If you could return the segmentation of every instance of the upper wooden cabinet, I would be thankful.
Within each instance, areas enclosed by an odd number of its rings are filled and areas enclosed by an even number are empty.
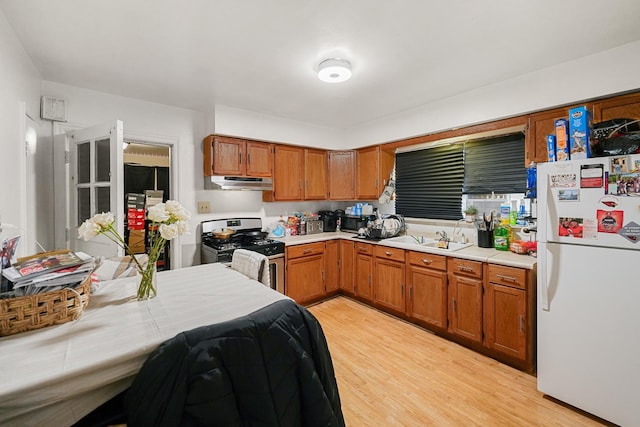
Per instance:
[[[640,94],[636,94],[624,95],[609,99],[598,101],[594,103],[592,108],[593,116],[593,123],[597,122],[604,121],[616,118],[623,118],[640,119]]]
[[[355,163],[356,151],[329,151],[328,156],[329,184],[329,193],[328,195],[330,200],[353,200],[355,197]]]
[[[271,177],[273,166],[273,144],[230,137],[215,135],[210,135],[204,139],[204,176],[216,175],[260,177]]]
[[[305,177],[304,190],[304,200],[326,200],[328,197],[327,188],[328,178],[327,150],[309,149],[304,149],[304,173]]]
[[[264,196],[268,194],[272,197],[273,201],[294,201],[303,200],[304,160],[304,148],[279,144],[275,146],[275,154],[273,180],[273,192],[263,192],[263,200],[272,201]]]
[[[525,166],[528,166],[531,162],[538,163],[548,162],[548,153],[546,137],[549,134],[555,134],[555,120],[563,118],[568,118],[569,109],[574,107],[572,106],[555,109],[533,114],[528,117],[527,127],[525,137]]]
[[[360,200],[373,200],[378,199],[389,179],[394,166],[395,156],[394,152],[382,150],[381,146],[375,146],[357,150],[356,161],[356,198]]]

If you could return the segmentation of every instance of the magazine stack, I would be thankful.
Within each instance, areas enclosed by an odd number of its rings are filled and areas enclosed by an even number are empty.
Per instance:
[[[17,259],[10,267],[2,269],[2,276],[10,283],[1,295],[5,298],[17,297],[37,294],[59,290],[65,288],[74,288],[78,286],[91,274],[95,266],[94,258],[83,252],[75,252],[68,250],[55,251],[40,253],[27,257]]]

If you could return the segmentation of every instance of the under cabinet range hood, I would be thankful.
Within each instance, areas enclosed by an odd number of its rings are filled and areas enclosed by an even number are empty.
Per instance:
[[[261,191],[270,191],[273,189],[272,178],[237,177],[217,176],[207,176],[205,179],[205,189],[224,190],[238,190]]]

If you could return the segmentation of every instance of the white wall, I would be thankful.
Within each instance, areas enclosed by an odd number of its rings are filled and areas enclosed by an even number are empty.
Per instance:
[[[108,94],[53,82],[44,81],[42,94],[64,99],[67,105],[67,120],[70,125],[85,127],[121,119],[124,123],[125,136],[129,133],[154,136],[164,139],[177,139],[178,172],[178,187],[171,197],[179,201],[194,214],[196,210],[196,190],[203,188],[203,168],[202,141],[205,134],[205,114],[200,112]],[[190,265],[196,249],[196,242],[198,234],[195,230],[198,223],[197,214],[192,220],[192,233],[181,238],[183,265]]]
[[[35,119],[36,127],[40,128],[39,111],[39,98],[42,79],[25,52],[7,21],[4,14],[0,9],[0,154],[0,180],[2,184],[0,192],[0,218],[3,223],[16,225],[20,230],[11,230],[5,226],[2,237],[15,233],[22,234],[27,228],[27,206],[31,203],[27,196],[27,160],[24,155],[24,127],[26,122],[23,110]],[[18,248],[18,255],[28,254],[33,246],[33,239],[23,239]]]
[[[350,129],[345,132],[345,139],[351,147],[358,147],[433,133],[438,131],[480,123],[513,116],[579,101],[640,88],[640,40],[594,55],[551,67],[435,102],[412,110],[371,122]],[[470,63],[469,72],[473,72],[473,67]]]
[[[215,133],[238,136],[247,138],[313,147],[332,149],[344,149],[346,143],[343,130],[325,127],[279,117],[271,116],[221,105],[215,105]]]

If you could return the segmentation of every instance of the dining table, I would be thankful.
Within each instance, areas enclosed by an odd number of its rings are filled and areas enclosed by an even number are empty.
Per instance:
[[[78,320],[0,338],[0,426],[13,426],[72,425],[99,406],[127,389],[151,352],[164,342],[182,332],[204,326],[232,320],[288,297],[220,263],[213,263],[157,272],[157,296],[146,300],[136,299],[137,276],[97,283],[90,297],[88,306]]]

